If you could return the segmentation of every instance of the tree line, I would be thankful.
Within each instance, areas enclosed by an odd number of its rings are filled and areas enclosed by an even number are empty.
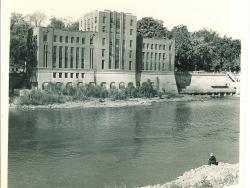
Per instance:
[[[163,21],[149,17],[145,17],[137,21],[137,32],[144,37],[151,38],[167,38],[175,40],[175,67],[177,71],[192,71],[196,70],[213,71],[240,71],[240,62],[241,44],[240,40],[226,36],[220,37],[218,33],[215,31],[207,29],[203,29],[195,32],[189,32],[186,25],[178,25],[169,30],[163,25]],[[39,26],[44,26],[73,31],[79,31],[79,22],[75,21],[71,18],[58,18],[53,16],[49,19],[49,23],[45,26],[46,16],[43,12],[34,12],[36,13],[26,15],[15,13],[11,13],[10,34],[10,62],[14,64],[24,65],[24,62],[30,59],[29,57],[30,51],[29,47],[31,42],[28,36],[30,29]]]

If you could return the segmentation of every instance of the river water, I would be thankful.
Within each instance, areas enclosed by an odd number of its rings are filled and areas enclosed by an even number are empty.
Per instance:
[[[225,98],[205,101],[185,102],[172,102],[156,103],[151,106],[145,106],[113,108],[65,109],[42,109],[30,110],[10,109],[9,122],[9,188],[82,188],[131,187],[165,183],[176,178],[186,171],[206,164],[210,152],[215,153],[217,160],[227,163],[239,163],[239,98]]]

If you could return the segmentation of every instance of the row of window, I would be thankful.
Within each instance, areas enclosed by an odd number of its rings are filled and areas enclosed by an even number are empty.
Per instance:
[[[63,74],[64,74],[64,78],[79,78],[80,74],[82,79],[83,77],[84,79],[84,73],[67,73],[57,72],[53,72],[53,78],[63,78]]]
[[[162,60],[164,61],[166,58],[166,53],[156,53],[150,52],[152,53],[147,52],[143,52],[142,54],[142,58],[146,60],[151,59],[152,62],[153,56],[155,60],[159,59],[159,61]],[[150,54],[150,58],[149,58],[149,54]],[[171,54],[168,55],[171,56]]]
[[[115,45],[117,48],[120,44],[120,39],[116,39],[115,41]],[[106,38],[102,38],[102,45],[105,46],[106,44]],[[129,47],[132,48],[133,44],[133,40],[130,40],[129,43]],[[112,46],[113,44],[112,40],[111,40],[109,45]],[[122,45],[125,46],[125,40],[121,41],[123,42]]]
[[[119,60],[116,60],[115,58],[115,69],[119,69]],[[102,59],[101,68],[101,69],[105,69],[105,60]],[[129,70],[132,70],[132,61],[129,61]],[[111,61],[109,61],[109,69],[111,69]],[[124,70],[124,61],[121,68],[122,69]]]
[[[143,49],[149,49],[153,50],[153,49],[157,50],[157,49],[161,50],[165,50],[166,48],[166,46],[164,45],[158,44],[160,45],[156,44],[152,44],[146,43],[148,44],[143,43]],[[169,51],[171,51],[171,45],[169,45]]]
[[[159,70],[163,71],[167,70],[166,69],[165,63],[161,63],[163,64],[159,63],[157,65],[156,61],[155,63],[149,62],[151,63],[145,62],[147,63],[143,62],[142,67],[141,66],[142,70],[153,70],[157,71],[155,70],[161,71]],[[171,70],[171,59],[168,65],[170,66],[168,68],[170,72]]]
[[[61,68],[63,67],[63,53],[64,53],[64,68],[69,68],[67,67],[73,68],[73,64],[75,61],[75,68],[84,68],[84,64],[85,48],[81,48],[77,47],[76,48],[72,47],[53,46],[52,59],[52,64],[53,68],[56,68],[57,58],[59,58],[58,60],[59,64],[58,67]],[[44,57],[43,66],[46,67],[47,67],[47,60],[48,56],[47,45],[44,45]],[[92,67],[91,64],[93,63],[93,59],[92,54],[93,56],[92,48],[90,48],[90,67]],[[57,47],[58,49],[59,54],[57,56]],[[81,66],[79,66],[79,63],[81,63]],[[64,52],[63,52],[63,48],[64,48]]]
[[[79,44],[81,39],[81,44],[85,44],[85,37],[78,37],[60,36],[54,35],[53,37],[53,41],[56,42],[62,42],[69,43],[70,40],[70,43],[75,43]],[[48,37],[46,33],[45,33],[43,37],[43,41],[46,42],[47,42],[47,37]],[[89,44],[93,44],[93,37],[90,37],[90,39]]]
[[[91,18],[87,19],[85,18],[84,22],[88,24],[91,24],[89,23],[93,22],[93,18],[89,19]],[[108,17],[104,16],[102,18],[102,23],[106,23],[107,18]],[[132,18],[130,21],[130,26],[133,26],[134,22],[134,21]],[[113,23],[114,21],[112,15],[110,18],[110,23]],[[120,22],[120,19],[117,19],[116,22],[117,26]],[[97,17],[94,18],[94,23],[97,23]],[[83,23],[81,20],[81,25],[83,25]]]

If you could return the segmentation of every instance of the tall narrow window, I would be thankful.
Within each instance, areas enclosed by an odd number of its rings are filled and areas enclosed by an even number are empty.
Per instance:
[[[76,43],[79,43],[79,37],[76,38]]]
[[[102,69],[104,69],[105,65],[105,60],[102,60]]]
[[[57,46],[53,46],[53,68],[57,67],[56,66],[56,54]]]
[[[65,68],[69,67],[68,66],[68,47],[65,47]]]
[[[65,37],[65,42],[68,43],[68,36]]]
[[[112,56],[109,56],[109,65],[108,66],[110,70],[111,68],[112,60]]]
[[[158,70],[162,69],[161,68],[161,53],[159,53],[159,59],[158,66]]]
[[[68,78],[68,73],[65,73],[65,78]]]
[[[133,26],[133,20],[131,18],[130,22],[130,26]]]
[[[132,50],[130,50],[129,53],[129,58],[132,58]]]
[[[70,68],[73,68],[73,55],[74,47],[71,47],[70,54]]]
[[[169,71],[171,71],[171,54],[169,54]]]
[[[102,44],[104,47],[105,43],[105,38],[102,38]]]
[[[105,55],[105,49],[102,49],[102,57],[106,56]]]
[[[171,51],[171,43],[169,46],[169,51]]]
[[[60,46],[59,49],[59,68],[62,68],[62,46]]]
[[[130,47],[132,47],[132,40],[130,40]]]
[[[133,69],[132,68],[132,61],[129,61],[129,70]]]
[[[80,67],[79,66],[79,47],[77,47],[76,50],[76,68]]]
[[[165,45],[163,45],[163,50],[165,50]]]
[[[57,37],[58,36],[54,35],[54,42],[57,42]]]
[[[106,21],[106,17],[104,15],[103,19],[103,23],[107,22]]]
[[[74,37],[71,37],[71,43],[74,43]]]
[[[85,38],[83,36],[82,40],[82,44],[85,44]]]
[[[93,45],[93,37],[90,37],[90,45]]]
[[[133,29],[130,29],[130,35],[134,34],[133,33]]]
[[[93,69],[93,48],[90,48],[90,68]]]
[[[119,29],[120,27],[120,20],[117,20],[116,23],[116,28]]]
[[[63,38],[64,37],[60,36],[59,41],[62,42]]]
[[[48,50],[48,45],[44,45],[44,54],[43,63],[43,67],[47,67],[47,57],[48,52],[47,48]]]
[[[43,41],[46,42],[47,40],[47,34],[44,34],[43,37]]]
[[[153,44],[151,44],[151,49],[153,49]]]
[[[84,48],[82,48],[82,51],[81,54],[82,52],[81,57],[81,68],[84,68]]]
[[[154,70],[156,70],[157,57],[157,53],[155,53],[155,59]]]

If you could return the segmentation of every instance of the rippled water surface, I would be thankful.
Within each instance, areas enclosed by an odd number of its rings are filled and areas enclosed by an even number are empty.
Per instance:
[[[9,121],[9,188],[66,188],[70,187],[77,188],[128,187],[143,186],[151,184],[161,184],[174,179],[185,171],[206,164],[210,152],[214,152],[218,160],[229,163],[237,163],[239,159],[239,98],[231,98],[227,99],[218,99],[206,101],[157,103],[152,106],[143,107],[103,108],[76,109],[10,110]]]

